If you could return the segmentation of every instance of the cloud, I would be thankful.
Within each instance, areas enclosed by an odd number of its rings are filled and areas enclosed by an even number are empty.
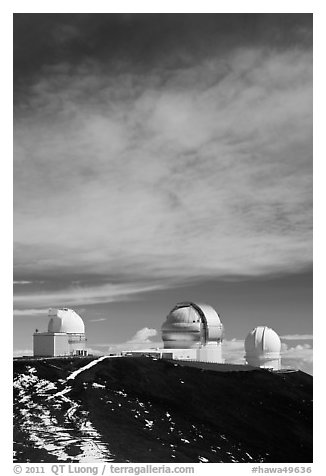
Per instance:
[[[283,343],[282,346],[282,363],[283,367],[286,367],[299,369],[309,374],[313,375],[313,349],[311,345],[307,343],[290,347]]]
[[[106,353],[118,353],[123,351],[127,351],[143,349],[154,348],[161,348],[163,345],[162,341],[156,342],[151,339],[159,334],[156,329],[150,328],[145,327],[137,331],[133,337],[127,341],[122,343],[107,343],[93,344],[93,347],[97,347],[104,348]]]
[[[307,373],[312,374],[313,372],[313,350],[311,344],[306,343],[290,347],[286,344],[282,343],[281,357],[282,367],[285,368],[292,368],[299,369]],[[244,364],[245,362],[244,356],[245,352],[244,347],[244,340],[232,339],[232,340],[223,340],[223,357],[226,363],[239,364]],[[304,339],[304,335],[300,335],[302,341]],[[311,338],[309,334],[307,339]]]
[[[97,319],[90,319],[89,322],[100,322],[105,321],[108,319],[106,318],[99,318]]]
[[[14,357],[31,356],[33,355],[33,351],[30,349],[17,349],[13,351],[13,355]]]
[[[161,341],[156,341],[158,342],[148,340],[144,342],[138,341],[131,341],[120,343],[94,344],[93,347],[97,347],[102,348],[104,353],[117,353],[135,350],[141,350],[158,349],[162,348],[163,345]]]
[[[35,309],[31,308],[33,309],[14,309],[13,311],[13,315],[18,317],[22,316],[26,316],[43,317],[48,315],[48,308],[44,309]]]
[[[288,335],[280,336],[281,339],[286,340],[308,340],[313,339],[313,335],[311,334],[294,334],[292,335]]]
[[[244,340],[233,339],[231,340],[224,340],[223,342],[223,346],[222,350],[223,356],[225,363],[234,364],[243,364],[245,363],[244,356],[245,352],[244,347]]]
[[[13,357],[32,356],[33,356],[33,350],[31,349],[17,349],[13,351]],[[87,348],[88,352],[88,354],[97,355],[102,355],[103,353],[97,349],[89,348]]]
[[[282,368],[290,368],[299,369],[312,375],[313,371],[312,362],[313,364],[313,351],[311,345],[306,343],[292,347],[288,347],[286,343],[282,343],[281,360],[282,364]],[[144,328],[137,332],[133,338],[125,343],[115,344],[99,344],[94,347],[104,347],[106,353],[113,352],[118,352],[135,350],[159,348],[163,346],[162,342],[153,342],[147,337],[153,337],[158,334],[156,333],[155,329]],[[223,343],[222,354],[226,364],[245,364],[244,354],[245,356],[244,340],[236,339],[235,338],[230,340],[224,340]]]
[[[92,348],[87,348],[88,354],[89,355],[94,355],[98,356],[99,355],[103,355],[103,351],[102,353],[100,350]]]
[[[136,332],[136,334],[128,342],[132,343],[136,343],[138,342],[143,343],[152,342],[150,338],[155,336],[158,334],[156,329],[146,327]]]
[[[282,345],[282,354],[286,357],[291,357],[296,356],[298,355],[301,359],[301,356],[307,353],[312,357],[312,347],[311,345],[306,343],[307,344],[297,345],[293,347],[289,347],[285,344]]]
[[[32,86],[23,111],[17,110],[15,118],[15,211],[14,215],[15,275],[17,280],[42,279],[49,281],[55,276],[78,275],[82,283],[91,275],[99,277],[114,276],[118,282],[106,285],[90,283],[84,287],[35,295],[17,292],[17,301],[22,304],[48,301],[84,304],[122,299],[129,295],[153,289],[150,283],[162,288],[191,279],[237,276],[255,276],[299,271],[311,266],[311,254],[312,56],[307,49],[270,50],[265,48],[247,47],[228,51],[224,56],[212,56],[200,62],[178,68],[132,72],[121,65],[120,72],[114,69],[109,74],[106,68],[94,61],[86,61],[74,67],[63,63],[44,69]]]
[[[160,288],[154,284],[106,284],[95,286],[68,286],[64,289],[56,290],[47,290],[46,292],[16,293],[14,296],[14,305],[28,305],[35,306],[48,304],[49,307],[54,306],[62,307],[64,302],[65,305],[71,305],[94,304],[100,302],[104,303],[116,301],[120,299],[126,300],[131,296],[138,293],[151,291]],[[26,309],[22,310],[16,309],[14,315],[33,314],[35,313],[39,314],[45,311],[41,309]],[[46,313],[49,312],[47,308]]]

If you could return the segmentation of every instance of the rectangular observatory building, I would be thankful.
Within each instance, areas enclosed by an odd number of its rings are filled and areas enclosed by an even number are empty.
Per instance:
[[[70,353],[68,339],[68,335],[65,333],[33,333],[33,342],[34,356],[56,356],[69,355]]]

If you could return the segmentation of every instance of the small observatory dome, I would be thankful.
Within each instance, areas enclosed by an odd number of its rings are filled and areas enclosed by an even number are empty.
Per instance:
[[[258,326],[248,334],[245,340],[245,358],[248,364],[259,367],[270,368],[277,370],[280,368],[280,361],[281,341],[277,333],[272,329],[266,326]]]
[[[162,326],[162,338],[165,349],[183,349],[198,348],[212,342],[218,343],[222,341],[223,337],[223,326],[217,313],[211,306],[204,304],[196,304],[192,302],[184,302],[176,305],[170,312]]]
[[[61,309],[49,309],[48,315],[50,319],[48,326],[48,332],[53,333],[81,334],[85,334],[85,328],[84,323],[81,317],[73,310],[66,308]]]

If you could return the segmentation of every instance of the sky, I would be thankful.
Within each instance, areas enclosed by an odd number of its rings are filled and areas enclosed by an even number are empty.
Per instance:
[[[284,363],[312,373],[312,14],[14,14],[14,354],[30,354],[34,329],[46,330],[48,307],[72,307],[84,318],[89,346],[94,353],[117,349],[161,345],[160,328],[166,316],[177,302],[188,300],[208,303],[218,311],[225,328],[224,356],[230,363],[243,360],[243,338],[256,325],[269,325],[282,337]]]

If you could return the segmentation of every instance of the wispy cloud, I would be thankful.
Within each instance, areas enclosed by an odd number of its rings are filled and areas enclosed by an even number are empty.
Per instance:
[[[14,305],[25,305],[35,306],[48,304],[49,307],[54,306],[62,307],[64,305],[94,304],[100,302],[113,302],[121,299],[126,300],[131,296],[138,293],[152,291],[161,287],[154,284],[129,284],[128,283],[118,285],[114,284],[110,284],[94,286],[73,286],[58,290],[49,290],[45,292],[39,293],[34,292],[30,293],[17,293],[14,297]],[[40,313],[45,310],[31,309],[22,310],[16,309],[13,314],[19,315],[36,312]]]
[[[18,317],[21,316],[36,316],[43,317],[48,315],[48,308],[44,309],[36,309],[30,308],[32,309],[14,309],[13,311],[13,315]]]
[[[245,275],[253,276],[302,270],[311,264],[312,55],[308,50],[273,50],[246,47],[179,69],[149,70],[146,74],[126,72],[108,74],[98,63],[85,62],[75,68],[63,63],[47,68],[33,86],[23,114],[15,119],[15,269],[17,280],[59,276],[78,275],[82,281],[90,275],[117,277],[120,284],[95,285],[34,295],[19,292],[16,303],[31,305],[62,302],[83,304],[127,298],[128,294],[152,290],[153,279],[162,287],[188,279]],[[144,285],[131,285],[132,280]]]
[[[89,319],[89,322],[100,322],[108,320],[105,318],[99,318],[97,319]]]
[[[284,340],[311,340],[313,339],[313,335],[311,334],[295,334],[291,335],[285,335],[279,337]]]

